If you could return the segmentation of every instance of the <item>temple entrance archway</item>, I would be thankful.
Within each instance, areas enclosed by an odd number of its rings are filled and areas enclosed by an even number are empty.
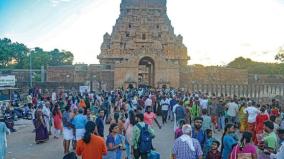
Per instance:
[[[154,87],[155,79],[155,64],[154,60],[150,57],[146,56],[146,57],[141,58],[138,64],[138,86],[150,86]]]

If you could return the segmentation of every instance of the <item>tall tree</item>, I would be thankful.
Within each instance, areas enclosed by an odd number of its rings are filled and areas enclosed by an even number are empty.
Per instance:
[[[36,49],[30,49],[25,45],[17,42],[13,43],[10,39],[6,38],[2,39],[0,39],[0,68],[7,68],[26,69],[30,68],[29,64],[31,59],[33,69],[40,69],[42,65],[43,66],[48,66],[48,65],[52,66],[67,65],[72,65],[74,58],[73,54],[69,51],[55,49],[51,51],[44,51],[42,48],[38,47],[34,48]]]
[[[0,68],[6,68],[8,66],[9,62],[11,62],[13,58],[12,42],[10,39],[4,38],[5,39],[0,39]]]
[[[276,56],[275,55],[275,60],[277,60],[281,62],[284,62],[284,48],[280,47]]]

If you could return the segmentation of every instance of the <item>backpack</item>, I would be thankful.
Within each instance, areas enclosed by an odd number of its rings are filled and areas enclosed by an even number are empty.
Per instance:
[[[62,158],[65,159],[77,159],[77,157],[75,153],[73,152],[71,152],[67,154]]]
[[[147,125],[146,123],[144,127],[141,127],[141,125],[137,124],[137,126],[140,130],[140,135],[138,141],[138,148],[139,152],[144,154],[145,153],[150,153],[152,148],[152,136],[150,132],[149,133],[148,123]]]
[[[177,108],[176,106],[175,114],[176,112],[176,117],[177,119],[181,119],[185,117],[185,112],[182,106],[178,106]]]

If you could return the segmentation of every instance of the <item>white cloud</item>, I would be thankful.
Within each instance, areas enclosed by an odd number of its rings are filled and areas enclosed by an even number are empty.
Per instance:
[[[63,2],[68,2],[72,0],[49,0],[49,1],[52,5],[54,7],[58,6],[59,4]]]

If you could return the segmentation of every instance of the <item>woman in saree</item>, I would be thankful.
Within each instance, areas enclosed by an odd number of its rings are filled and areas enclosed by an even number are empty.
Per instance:
[[[244,103],[242,103],[239,109],[238,116],[239,116],[240,126],[240,131],[241,133],[245,131],[246,131],[247,127],[248,129],[248,125],[247,118],[248,118],[246,113],[244,113],[244,109],[246,108],[246,104]]]
[[[35,129],[36,134],[35,141],[37,144],[47,141],[49,138],[48,132],[45,121],[44,120],[42,109],[44,107],[41,105],[39,105],[37,111],[36,109],[35,118],[35,125],[36,131]]]

